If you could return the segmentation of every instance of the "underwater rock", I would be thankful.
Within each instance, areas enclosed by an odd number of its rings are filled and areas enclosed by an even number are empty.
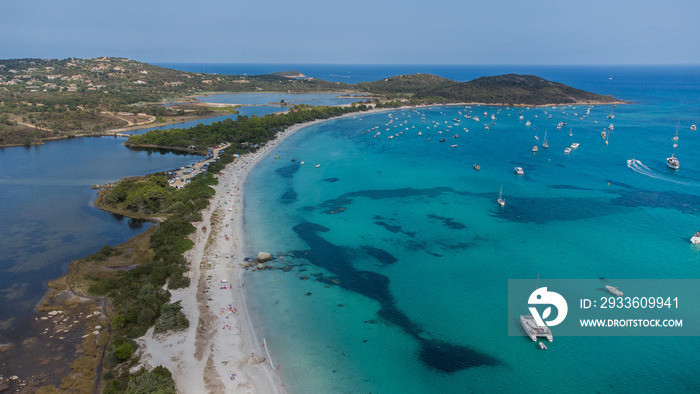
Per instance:
[[[270,253],[264,252],[259,252],[257,255],[257,259],[259,262],[263,262],[271,260],[272,257]]]

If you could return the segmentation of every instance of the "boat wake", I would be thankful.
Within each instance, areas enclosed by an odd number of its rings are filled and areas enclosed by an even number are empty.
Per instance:
[[[676,176],[671,176],[658,171],[652,169],[645,165],[639,160],[631,159],[627,161],[627,167],[640,174],[646,176],[656,179],[683,185],[696,186],[700,186],[700,181]]]

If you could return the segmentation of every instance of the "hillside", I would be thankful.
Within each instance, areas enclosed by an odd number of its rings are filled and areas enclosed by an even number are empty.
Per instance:
[[[99,135],[108,130],[125,127],[137,128],[155,124],[171,123],[236,112],[234,107],[207,107],[184,97],[209,92],[279,92],[302,93],[333,92],[344,93],[361,92],[373,95],[376,107],[389,107],[457,102],[511,105],[531,105],[618,102],[613,98],[587,92],[534,76],[510,74],[492,77],[485,77],[462,83],[430,74],[401,75],[372,82],[361,82],[354,85],[304,77],[300,71],[285,71],[264,75],[225,75],[185,72],[143,63],[128,59],[103,57],[92,59],[18,59],[0,60],[0,146],[40,144],[49,139],[83,135]],[[161,105],[165,99],[174,99],[182,102],[165,106]]]
[[[41,144],[44,140],[79,135],[97,135],[114,128],[187,119],[193,117],[212,116],[227,110],[188,105],[158,106],[165,99],[212,92],[287,91],[292,92],[349,91],[349,85],[310,78],[300,79],[289,78],[284,75],[260,75],[256,76],[222,75],[186,72],[170,69],[126,59],[105,57],[92,59],[16,59],[0,60],[0,146]]]
[[[437,76],[428,74],[416,74],[412,75],[402,75],[377,81],[360,83],[356,84],[357,89],[376,94],[404,94],[417,99],[428,99],[432,101],[440,98],[447,102],[457,102],[514,105],[535,105],[581,103],[597,103],[618,102],[617,99],[573,88],[560,83],[548,81],[537,76],[512,74],[478,78],[474,80],[462,83]]]
[[[605,96],[570,87],[560,83],[548,81],[540,77],[529,75],[507,74],[498,76],[484,77],[462,83],[457,83],[447,86],[439,87],[417,95],[417,97],[438,96],[443,97],[450,101],[459,102],[471,102],[513,105],[536,105],[582,103],[595,103],[618,102],[618,100],[609,96]]]
[[[437,89],[454,85],[456,81],[430,74],[413,74],[411,75],[401,75],[371,82],[360,82],[355,85],[356,89],[365,92],[375,94],[394,94],[398,93],[413,94],[417,96]]]

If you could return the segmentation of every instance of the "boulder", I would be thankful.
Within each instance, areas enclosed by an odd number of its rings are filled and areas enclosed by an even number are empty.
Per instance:
[[[257,269],[261,270],[264,269],[264,265],[261,263],[260,262],[257,266]]]
[[[270,253],[264,252],[259,252],[257,255],[257,259],[259,262],[263,262],[271,260],[272,257]]]

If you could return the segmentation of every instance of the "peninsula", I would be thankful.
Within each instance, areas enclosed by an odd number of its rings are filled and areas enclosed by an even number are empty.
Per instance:
[[[306,76],[299,71],[284,71],[263,75],[226,75],[184,72],[121,58],[104,57],[89,59],[20,59],[0,60],[0,146],[24,146],[40,144],[47,140],[85,136],[111,135],[133,129],[236,113],[234,105],[216,105],[199,102],[191,96],[228,92],[278,92],[301,93],[333,92],[338,94],[359,93],[372,97],[367,104],[389,107],[455,103],[470,103],[529,106],[544,105],[624,103],[611,97],[583,91],[534,76],[510,74],[492,77],[484,77],[468,82],[459,82],[429,74],[401,75],[376,81],[353,84],[326,81]]]

